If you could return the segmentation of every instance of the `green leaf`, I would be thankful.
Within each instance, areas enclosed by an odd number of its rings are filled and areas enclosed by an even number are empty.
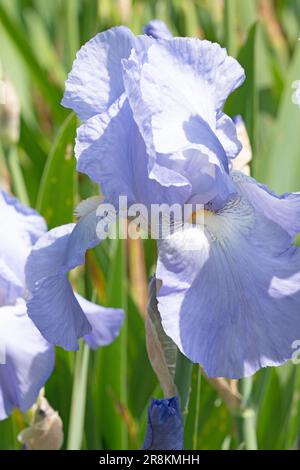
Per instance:
[[[300,109],[292,101],[292,83],[296,80],[300,78],[300,47],[298,46],[295,51],[291,64],[287,72],[284,91],[279,108],[277,122],[272,137],[272,143],[266,176],[267,181],[275,191],[282,193],[288,191],[299,191],[300,187],[300,167],[299,163],[300,153],[300,135],[299,131],[300,125]]]
[[[68,438],[67,449],[70,450],[79,450],[81,449],[84,432],[84,426],[86,405],[87,383],[88,379],[89,357],[90,350],[88,345],[81,343],[81,347],[79,351],[76,352],[76,358],[72,394],[72,398],[70,418]]]
[[[105,444],[105,448],[114,449],[124,449],[128,448],[128,428],[127,381],[127,321],[125,320],[118,338],[110,345],[97,352],[98,358],[98,365],[96,375],[98,393],[99,409],[98,424]],[[113,307],[118,307],[126,310],[126,273],[125,269],[126,263],[125,245],[123,240],[111,240],[110,269],[108,284],[107,305]]]
[[[77,123],[75,115],[71,113],[62,126],[55,141],[52,149],[49,155],[43,175],[37,203],[37,209],[45,218],[48,224],[49,228],[59,225],[71,222],[73,217],[74,205],[75,177],[75,160],[73,156],[73,149]]]
[[[0,22],[18,51],[23,60],[26,64],[33,80],[39,88],[51,107],[54,116],[60,123],[66,117],[66,111],[60,106],[61,96],[62,94],[59,88],[50,81],[46,73],[39,63],[31,48],[26,35],[26,32],[18,24],[17,25],[6,11],[3,5],[0,4]]]

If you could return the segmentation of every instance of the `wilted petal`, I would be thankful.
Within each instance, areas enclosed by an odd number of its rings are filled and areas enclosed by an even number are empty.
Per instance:
[[[172,35],[167,26],[163,21],[155,19],[156,20],[151,20],[144,28],[144,33],[149,36],[153,37],[155,39],[168,39],[172,38]]]
[[[16,407],[24,411],[30,408],[35,401],[41,388],[44,386],[52,371],[54,366],[54,349],[42,336],[26,313],[26,305],[24,303],[14,306],[4,307],[0,308],[0,340],[4,353],[5,364],[0,363],[0,419],[5,419],[11,412]]]
[[[76,294],[76,297],[90,324],[92,328],[91,333],[85,335],[84,339],[92,349],[108,345],[119,335],[124,319],[124,312],[122,309],[106,308],[91,302]]]
[[[241,195],[246,198],[256,210],[279,225],[292,236],[297,235],[300,231],[300,193],[287,193],[279,195],[273,192],[265,185],[258,183],[255,179],[236,171],[231,173],[232,178]]]
[[[146,435],[143,447],[144,450],[183,450],[183,430],[181,414],[180,413],[179,402],[177,396],[169,399],[156,400],[152,400],[148,410]]]
[[[162,281],[162,287],[158,294],[158,306],[165,331],[189,359],[202,365],[208,376],[219,377],[238,378],[251,375],[261,367],[279,365],[290,359],[293,351],[292,342],[300,337],[300,254],[298,249],[291,245],[291,238],[281,227],[254,210],[246,200],[236,199],[217,213],[207,212],[204,217],[205,231],[195,227],[176,233],[161,244],[156,277]]]

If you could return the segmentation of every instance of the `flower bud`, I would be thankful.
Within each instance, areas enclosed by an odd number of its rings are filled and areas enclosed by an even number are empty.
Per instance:
[[[177,397],[172,398],[157,400],[153,399],[148,409],[146,437],[143,446],[143,450],[183,450],[183,428],[179,405],[179,401]]]
[[[24,446],[28,450],[59,450],[63,443],[63,423],[58,413],[51,407],[46,399],[42,397],[36,409],[33,422],[31,426],[25,429],[19,434],[18,439]]]

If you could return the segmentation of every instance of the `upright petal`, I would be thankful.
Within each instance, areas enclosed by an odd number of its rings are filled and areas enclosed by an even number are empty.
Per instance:
[[[241,149],[236,137],[235,127],[229,118],[220,112],[221,108],[230,92],[242,83],[244,76],[243,70],[236,61],[226,55],[226,51],[216,44],[191,38],[177,38],[155,43],[144,54],[137,54],[134,50],[128,60],[123,60],[125,89],[137,124],[145,142],[149,158],[149,166],[150,176],[163,184],[173,176],[165,172],[172,170],[174,175],[180,173],[179,162],[185,161],[185,173],[189,175],[189,161],[183,153],[190,148],[197,149],[209,159],[213,155],[215,161],[210,165],[216,165],[224,172],[228,171],[228,159]],[[227,157],[225,149],[229,152]]]
[[[290,359],[293,353],[292,342],[300,337],[300,251],[291,244],[291,238],[281,227],[254,210],[247,200],[236,198],[215,214],[207,211],[204,215],[204,231],[195,226],[176,233],[161,244],[156,277],[162,281],[162,287],[158,294],[158,305],[164,329],[184,354],[193,361],[202,365],[208,376],[219,377],[238,378],[251,375],[262,367],[278,365]]]
[[[76,297],[90,324],[92,328],[91,334],[85,335],[84,339],[92,349],[108,345],[116,339],[122,326],[124,318],[124,312],[122,309],[106,308],[91,302],[76,294]]]
[[[300,193],[287,193],[280,195],[278,195],[273,192],[265,185],[258,183],[255,179],[240,172],[235,171],[231,173],[232,179],[239,192],[243,197],[247,198],[251,205],[259,212],[279,225],[292,236],[294,236],[300,232]]]
[[[172,398],[159,400],[152,400],[148,409],[146,437],[143,446],[144,450],[183,450],[183,428],[178,399],[176,396]]]
[[[121,63],[121,59],[129,57],[131,49],[134,47],[138,50],[147,46],[151,39],[143,36],[135,37],[127,27],[119,26],[98,34],[84,45],[77,54],[73,67],[66,82],[66,89],[62,102],[63,106],[73,109],[81,120],[85,120],[99,113],[106,111],[113,102],[120,97],[124,90]]]
[[[94,181],[100,184],[106,199],[117,208],[119,196],[127,196],[129,204],[137,202],[148,206],[152,203],[173,202],[177,201],[182,193],[183,202],[188,196],[190,190],[188,181],[180,176],[177,181],[172,180],[173,184],[169,183],[169,187],[162,186],[156,181],[148,177],[148,157],[144,143],[134,119],[127,98],[123,94],[109,109],[107,113],[95,116],[90,119],[78,129],[75,152],[78,162],[78,171],[85,173]]]
[[[153,37],[155,39],[171,39],[172,35],[167,26],[163,21],[156,19],[155,20],[151,20],[144,28],[144,33],[149,36]]]
[[[0,338],[1,346],[4,346],[4,354],[5,363],[0,363],[0,419],[4,419],[9,416],[11,412],[15,407],[25,411],[33,405],[41,388],[44,386],[52,371],[54,366],[54,348],[43,338],[26,313],[26,307],[25,302],[12,307],[4,307],[0,308]]]
[[[44,219],[35,211],[21,204],[17,199],[0,189],[0,216],[2,221],[0,225],[0,258],[2,266],[6,265],[6,271],[11,273],[10,278],[14,285],[25,287],[24,271],[26,260],[32,246],[37,240],[46,230],[46,225]],[[4,268],[1,271],[3,275]]]

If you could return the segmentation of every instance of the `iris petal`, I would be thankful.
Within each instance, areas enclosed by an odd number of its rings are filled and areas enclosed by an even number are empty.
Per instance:
[[[85,120],[99,113],[105,112],[114,101],[120,97],[124,90],[121,65],[121,59],[129,57],[131,49],[134,47],[138,50],[151,43],[151,39],[145,36],[135,37],[128,28],[122,26],[114,27],[97,35],[83,46],[78,53],[66,83],[66,88],[62,103],[65,107],[73,109],[81,120]]]
[[[233,157],[241,148],[237,140],[234,123],[229,124],[230,119],[220,112],[228,95],[241,84],[244,78],[244,71],[235,60],[227,56],[225,51],[216,44],[191,38],[176,38],[151,45],[147,52],[139,54],[132,50],[129,60],[123,60],[125,89],[136,121],[145,142],[149,158],[149,175],[163,185],[172,180],[175,174],[182,174],[182,161],[186,161],[185,178],[188,178],[188,158],[184,158],[184,150],[201,147],[203,153],[205,147],[208,155],[215,155],[215,164],[224,172],[228,171],[228,156]],[[230,153],[227,157],[225,149]]]
[[[12,282],[11,288],[16,288],[20,294],[20,287],[25,288],[24,270],[27,257],[30,251],[31,247],[46,230],[46,225],[44,219],[35,211],[21,204],[17,199],[0,189],[0,214],[3,221],[0,225],[0,256],[2,267],[0,275],[4,283],[4,277],[7,282]],[[7,275],[4,275],[4,265],[6,266],[5,270]],[[10,272],[8,277],[8,271]]]
[[[75,296],[67,277],[68,271],[84,262],[84,252],[98,241],[96,233],[96,215],[92,212],[81,219],[76,226],[71,224],[54,229],[41,237],[30,253],[26,267],[26,275],[28,288],[30,292],[30,297],[28,303],[28,314],[42,333],[51,343],[59,345],[66,349],[78,349],[78,338],[91,332],[91,327]]]
[[[300,231],[300,193],[287,193],[280,195],[278,195],[273,192],[265,185],[258,183],[255,179],[236,171],[231,173],[232,178],[241,195],[249,200],[249,201],[257,211],[261,212],[266,217],[272,220],[279,225],[292,236],[297,235]]]
[[[164,329],[187,357],[203,366],[208,376],[238,378],[251,375],[262,367],[282,364],[292,357],[292,342],[300,337],[300,313],[299,309],[300,293],[300,252],[291,243],[291,238],[281,227],[254,210],[247,200],[238,198],[231,202],[224,208],[215,214],[207,213],[204,220],[204,230],[195,227],[191,227],[182,232],[176,233],[161,244],[156,277],[162,281],[162,287],[158,294],[158,305]]]
[[[119,334],[124,318],[124,313],[122,309],[106,308],[88,301],[79,295],[75,295],[88,320],[92,328],[91,334],[85,335],[84,339],[93,350],[110,344]]]
[[[26,305],[24,303],[11,307],[2,307],[0,310],[0,337],[1,345],[4,345],[4,354],[5,364],[0,364],[0,419],[5,419],[15,407],[25,411],[33,405],[41,388],[44,386],[52,371],[54,366],[54,348],[43,338],[26,313]]]
[[[129,204],[137,202],[148,206],[152,203],[173,202],[186,199],[190,192],[190,186],[187,180],[179,175],[176,181],[172,179],[173,184],[166,188],[154,180],[149,178],[148,171],[148,158],[145,145],[134,119],[127,99],[124,95],[113,104],[107,113],[103,113],[90,119],[78,129],[75,153],[78,160],[78,170],[88,175],[91,179],[100,184],[103,192],[107,200],[116,207],[118,206],[118,199],[120,195],[127,196]]]

